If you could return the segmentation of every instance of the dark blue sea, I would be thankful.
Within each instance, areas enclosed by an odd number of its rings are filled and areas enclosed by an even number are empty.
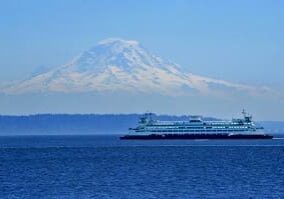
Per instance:
[[[177,198],[181,199],[186,198],[284,198],[284,139],[265,140],[221,141],[192,141],[188,140],[180,141],[121,141],[118,136],[14,136],[9,137],[0,137],[0,199],[27,198],[45,198],[49,199],[58,198],[70,199],[75,198],[122,199],[153,198]]]

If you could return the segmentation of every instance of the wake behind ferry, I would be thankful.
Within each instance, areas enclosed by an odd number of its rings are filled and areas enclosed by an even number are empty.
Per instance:
[[[272,139],[273,136],[265,133],[264,128],[255,124],[252,119],[252,115],[250,115],[243,109],[243,118],[239,119],[233,119],[230,121],[204,121],[201,116],[191,116],[188,121],[165,121],[153,120],[153,113],[147,113],[142,116],[137,127],[129,129],[129,134],[120,137],[120,139],[133,140],[142,140],[165,139]]]

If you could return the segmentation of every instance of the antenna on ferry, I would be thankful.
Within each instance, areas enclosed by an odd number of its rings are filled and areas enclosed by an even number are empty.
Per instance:
[[[242,113],[246,122],[252,122],[252,115],[247,113],[244,108],[242,112]]]
[[[242,113],[244,116],[245,118],[247,114],[244,108],[242,111]]]

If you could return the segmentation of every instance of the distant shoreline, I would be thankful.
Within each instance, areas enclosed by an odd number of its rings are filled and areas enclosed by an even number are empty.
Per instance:
[[[36,114],[38,115],[16,116],[10,116],[0,115],[0,136],[7,135],[18,135],[16,136],[25,135],[120,135],[128,132],[128,128],[137,126],[138,119],[142,114]],[[284,133],[284,121],[260,121],[256,123],[263,125],[266,131],[272,134],[280,134]],[[181,115],[183,116],[167,115],[155,115],[155,118],[159,120],[188,120],[189,116]],[[204,117],[204,120],[218,120],[218,119],[210,117]]]

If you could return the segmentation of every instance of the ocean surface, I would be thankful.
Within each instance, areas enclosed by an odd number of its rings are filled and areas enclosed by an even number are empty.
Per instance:
[[[187,140],[171,141],[167,140],[161,141],[121,141],[118,136],[13,136],[9,137],[0,137],[0,199],[27,198],[45,198],[49,199],[56,198],[92,198],[105,199],[109,198],[120,199],[155,198],[268,198],[284,198],[284,139],[280,137],[278,139],[268,140],[198,141]]]

